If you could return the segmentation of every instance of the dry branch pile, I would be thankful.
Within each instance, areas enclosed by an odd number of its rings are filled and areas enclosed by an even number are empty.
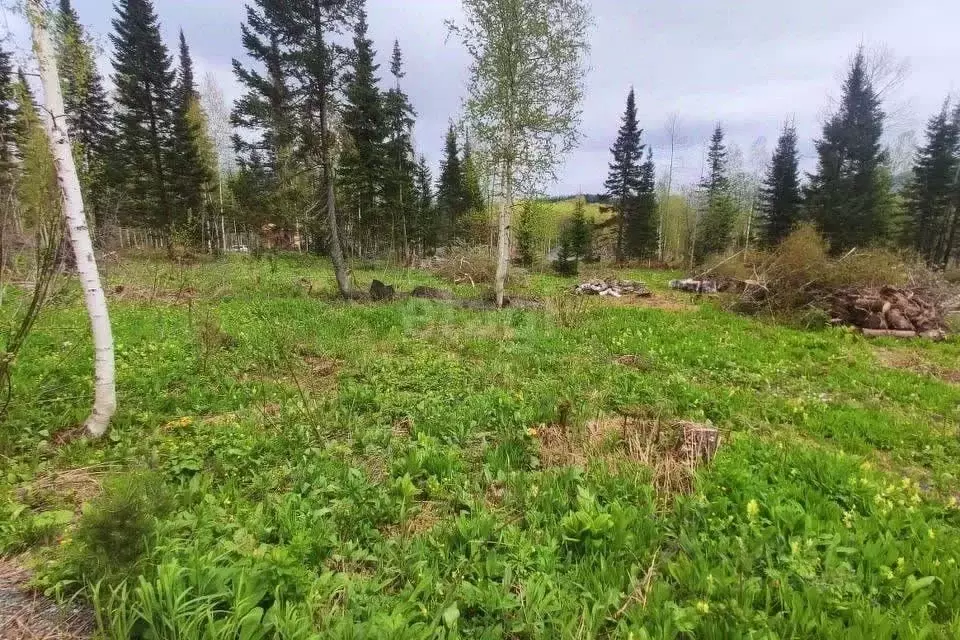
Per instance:
[[[642,282],[632,281],[610,280],[601,280],[597,279],[582,283],[574,287],[574,293],[581,295],[592,295],[607,296],[619,298],[628,295],[634,295],[640,297],[648,297],[653,294]]]

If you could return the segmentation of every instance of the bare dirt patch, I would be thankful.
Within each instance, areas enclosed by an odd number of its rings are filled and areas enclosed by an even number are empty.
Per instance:
[[[910,371],[917,374],[936,378],[951,384],[960,385],[960,369],[954,369],[943,367],[925,360],[917,353],[897,349],[875,348],[874,354],[880,364],[892,368]]]
[[[93,613],[87,608],[76,604],[62,606],[30,587],[31,574],[15,559],[0,559],[0,638],[7,640],[85,640],[92,637],[95,625]]]
[[[562,423],[549,425],[531,431],[539,443],[541,464],[545,467],[570,466],[583,466],[590,462],[599,460],[612,467],[628,462],[638,463],[649,468],[653,475],[653,484],[659,495],[664,497],[692,490],[693,473],[698,467],[711,461],[722,441],[721,433],[714,427],[690,422],[665,420],[648,412],[641,411],[636,413],[600,416],[578,430]]]
[[[644,372],[648,372],[654,370],[654,363],[649,357],[636,354],[629,354],[617,357],[615,360],[616,363],[622,366],[635,369]]]

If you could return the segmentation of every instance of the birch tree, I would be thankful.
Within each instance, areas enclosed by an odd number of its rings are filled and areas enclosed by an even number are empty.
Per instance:
[[[98,437],[105,433],[116,408],[114,347],[105,294],[100,279],[86,217],[80,183],[69,136],[69,130],[60,83],[55,52],[49,29],[50,16],[42,0],[28,0],[27,10],[32,29],[33,46],[38,61],[43,90],[43,120],[54,161],[62,199],[62,206],[79,276],[83,287],[86,306],[92,327],[95,367],[94,402],[92,412],[84,425],[91,435]]]
[[[588,7],[582,0],[463,0],[464,19],[462,23],[447,23],[452,33],[459,36],[472,60],[466,110],[471,129],[491,159],[500,189],[499,200],[497,265],[495,281],[497,307],[502,307],[509,264],[512,210],[518,193],[532,194],[545,179],[553,178],[562,156],[577,143],[586,71],[585,58],[589,50],[588,33],[592,21]]]

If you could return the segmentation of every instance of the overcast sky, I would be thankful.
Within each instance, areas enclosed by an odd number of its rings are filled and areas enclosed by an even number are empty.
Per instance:
[[[924,122],[949,93],[960,90],[960,2],[953,0],[807,0],[798,3],[763,0],[675,0],[668,2],[633,0],[593,0],[594,26],[581,146],[567,158],[556,184],[545,186],[548,193],[600,192],[629,86],[636,88],[640,123],[662,169],[668,156],[665,120],[677,113],[686,147],[679,153],[677,176],[681,183],[695,182],[700,176],[703,146],[717,120],[723,123],[730,141],[742,149],[745,165],[751,166],[752,148],[773,148],[780,125],[787,118],[794,119],[799,129],[805,166],[812,165],[812,144],[832,98],[836,98],[848,58],[861,42],[870,47],[885,46],[910,67],[903,84],[888,96],[896,117],[887,130],[890,139],[911,130],[921,133]],[[447,120],[457,117],[466,82],[467,58],[456,40],[447,40],[444,20],[459,17],[458,0],[368,0],[370,30],[385,77],[394,38],[399,39],[407,64],[405,86],[417,111],[416,145],[434,164],[438,163]],[[174,52],[178,28],[184,28],[200,76],[213,71],[229,99],[240,92],[231,72],[231,58],[242,57],[239,27],[244,17],[243,0],[154,0],[168,45]],[[108,71],[110,21],[114,13],[110,0],[73,0],[76,11],[106,48],[103,64]],[[16,17],[7,16],[12,31],[18,32]]]

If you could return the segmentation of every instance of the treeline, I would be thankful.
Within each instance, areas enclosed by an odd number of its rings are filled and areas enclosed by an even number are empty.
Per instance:
[[[234,60],[234,73],[246,91],[228,114],[208,113],[199,92],[189,45],[181,30],[175,58],[163,40],[153,0],[117,0],[110,33],[113,93],[109,98],[95,62],[95,47],[69,0],[60,0],[55,34],[66,107],[91,223],[101,238],[120,226],[151,230],[167,239],[167,243],[219,248],[224,216],[255,230],[268,224],[313,235],[316,247],[331,251],[333,244],[348,255],[422,254],[444,245],[477,237],[478,215],[485,207],[478,163],[467,134],[450,124],[439,179],[435,184],[426,157],[415,152],[412,134],[417,114],[402,86],[405,73],[400,43],[394,43],[387,81],[382,81],[376,52],[368,35],[364,0],[323,3],[293,3],[280,0],[255,0],[248,6],[241,38],[250,63]],[[17,112],[13,73],[0,69],[0,117]],[[233,132],[228,149],[215,129]],[[345,44],[347,34],[352,34],[352,47]]]
[[[916,153],[912,170],[904,189],[895,189],[889,154],[882,142],[886,114],[870,73],[868,57],[862,47],[852,59],[837,110],[827,119],[820,138],[815,141],[817,164],[815,171],[802,178],[799,166],[798,133],[793,123],[785,123],[774,152],[762,177],[750,175],[739,166],[733,168],[722,125],[717,124],[706,154],[703,178],[695,188],[679,196],[672,193],[668,181],[655,188],[649,150],[645,156],[637,121],[634,93],[631,89],[621,129],[613,147],[606,192],[616,212],[615,253],[618,259],[638,259],[697,264],[711,256],[748,248],[751,244],[776,245],[800,222],[814,222],[836,253],[877,245],[910,247],[932,266],[945,267],[960,254],[960,103],[952,107],[948,99],[928,123],[925,140]]]

